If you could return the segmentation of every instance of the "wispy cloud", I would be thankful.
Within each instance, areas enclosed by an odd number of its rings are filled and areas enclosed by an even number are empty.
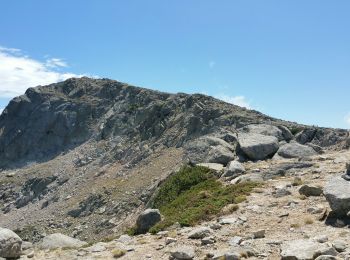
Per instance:
[[[350,127],[350,111],[344,118],[345,121],[348,126]]]
[[[21,50],[12,48],[0,47],[0,98],[11,98],[15,96],[23,94],[27,88],[39,85],[44,85],[61,81],[73,77],[80,77],[85,75],[79,75],[67,72],[61,72],[60,69],[68,67],[67,63],[61,59],[57,58],[48,58],[43,61],[36,60],[24,54]]]
[[[214,61],[210,61],[209,63],[209,67],[210,69],[214,68],[214,67],[216,64],[216,62]]]
[[[213,97],[215,97],[216,98],[232,104],[247,108],[248,109],[252,109],[250,102],[250,101],[247,100],[246,97],[242,96],[231,96],[223,94],[219,94]]]

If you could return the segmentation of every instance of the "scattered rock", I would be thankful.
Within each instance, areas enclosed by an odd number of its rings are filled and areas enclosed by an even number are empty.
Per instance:
[[[312,156],[317,154],[317,153],[312,147],[300,144],[295,142],[290,142],[292,143],[288,143],[280,147],[277,153],[280,156],[284,158],[303,158]]]
[[[253,238],[256,239],[260,239],[265,237],[265,230],[261,229],[263,230],[260,230],[253,232]]]
[[[323,192],[323,190],[322,188],[317,186],[307,185],[305,184],[300,187],[299,192],[302,195],[304,195],[308,197],[311,196],[321,196]]]
[[[338,260],[338,258],[334,256],[330,255],[320,255],[322,256],[318,256],[315,260]]]
[[[207,245],[216,243],[215,242],[215,238],[211,236],[210,237],[206,237],[201,240],[202,245]]]
[[[343,217],[347,215],[347,214],[350,210],[350,181],[347,181],[340,176],[336,176],[338,177],[332,177],[325,186],[324,190],[324,194],[331,208],[338,217]]]
[[[337,240],[333,242],[332,245],[338,252],[342,252],[346,251],[347,245],[344,241],[338,240]]]
[[[10,230],[5,228],[0,228],[0,257],[7,258],[18,258],[21,254],[21,250],[22,240],[17,234]]]
[[[189,233],[188,238],[193,239],[201,239],[205,237],[206,237],[211,234],[211,229],[206,227],[200,227],[195,229]]]
[[[224,174],[220,177],[228,177],[233,178],[238,176],[245,172],[245,168],[244,167],[240,162],[236,161],[231,161],[227,166],[225,169]]]
[[[217,172],[221,172],[224,168],[224,165],[217,163],[200,163],[196,165],[199,166],[206,167]]]
[[[281,256],[282,260],[311,260],[315,258],[317,253],[319,254],[320,250],[324,249],[326,247],[321,244],[310,240],[300,239],[301,240],[288,241],[282,244],[281,252]]]
[[[240,134],[238,138],[240,148],[250,159],[255,160],[262,160],[267,158],[275,154],[277,151],[279,147],[278,140],[276,137],[263,135],[259,134]]]
[[[314,240],[320,243],[324,243],[328,241],[328,237],[325,235],[322,235],[315,237]]]
[[[167,237],[165,240],[165,244],[168,245],[172,243],[176,243],[177,241],[177,239],[171,237]]]
[[[187,246],[180,246],[182,247],[178,247],[172,250],[171,251],[170,253],[173,258],[181,260],[189,260],[194,258],[195,256],[195,252],[193,247]]]
[[[56,234],[52,234],[45,237],[44,238],[40,246],[40,248],[44,249],[48,249],[67,248],[78,248],[83,246],[87,244],[86,242],[73,238],[70,237],[60,233],[54,233]]]
[[[255,182],[259,183],[264,181],[263,176],[261,174],[257,173],[250,173],[252,174],[248,174],[242,175],[237,177],[231,181],[231,184],[245,183],[250,182]]]
[[[241,259],[241,257],[239,253],[235,252],[228,252],[224,253],[220,252],[218,252],[214,254],[213,255],[210,259],[215,260],[237,260]]]
[[[141,233],[140,234],[148,232],[148,230],[161,220],[161,215],[159,210],[157,209],[147,209],[137,218],[136,225],[137,233]]]

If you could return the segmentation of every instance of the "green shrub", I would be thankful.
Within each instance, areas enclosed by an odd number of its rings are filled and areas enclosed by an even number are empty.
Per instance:
[[[177,173],[171,176],[162,184],[153,201],[152,206],[154,208],[160,208],[165,205],[176,199],[181,193],[188,190],[192,187],[200,183],[209,179],[214,179],[215,175],[213,171],[208,168],[204,167],[197,166],[193,167],[189,166],[185,166]]]
[[[290,127],[289,129],[292,134],[295,135],[304,130],[302,127],[292,126],[294,127]]]
[[[153,202],[153,208],[158,208],[164,217],[162,221],[151,228],[150,233],[156,233],[178,222],[181,226],[191,226],[195,225],[201,221],[209,220],[220,213],[223,208],[230,204],[236,204],[242,202],[257,184],[255,183],[245,183],[225,186],[220,181],[216,180],[212,171],[204,167],[185,167],[176,174],[172,176],[162,185]]]

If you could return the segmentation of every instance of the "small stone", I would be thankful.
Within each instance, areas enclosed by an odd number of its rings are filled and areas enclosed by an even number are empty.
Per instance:
[[[234,224],[238,221],[237,220],[236,218],[220,218],[219,220],[219,224],[224,225]]]
[[[214,237],[206,237],[201,240],[202,245],[207,245],[216,243],[215,242],[215,241]]]
[[[229,243],[230,246],[236,246],[240,244],[241,244],[241,243],[243,240],[243,238],[239,236],[235,236],[231,238],[228,243]]]
[[[178,247],[172,250],[170,253],[173,258],[181,260],[190,260],[194,258],[195,256],[195,252],[193,248],[194,247],[186,246],[181,246],[183,247]]]
[[[334,256],[328,255],[320,255],[322,256],[318,256],[315,260],[338,260],[338,258]]]
[[[176,243],[177,241],[177,239],[171,237],[167,237],[165,240],[165,244],[168,245],[172,243]]]
[[[33,252],[32,250],[31,252],[27,254],[27,258],[33,258],[35,254],[34,250]]]
[[[253,238],[256,239],[260,239],[265,237],[265,230],[261,229],[263,230],[260,230],[253,232]]]
[[[222,226],[218,223],[214,223],[210,225],[210,228],[214,230],[218,230],[222,228]]]
[[[209,235],[211,232],[210,228],[204,227],[200,227],[195,229],[189,233],[188,238],[193,239],[201,239]]]
[[[344,252],[346,250],[347,246],[347,245],[344,241],[338,240],[337,240],[333,242],[332,245],[338,252]]]
[[[311,196],[318,196],[322,195],[323,191],[321,187],[314,186],[305,184],[304,186],[303,184],[299,190],[299,193],[308,197]]]
[[[228,252],[224,253],[218,252],[219,253],[215,253],[211,259],[212,260],[237,260],[241,259],[241,257],[239,253],[235,252]]]
[[[314,240],[320,243],[324,243],[328,241],[328,237],[325,235],[320,235],[322,236],[318,236],[314,238]]]

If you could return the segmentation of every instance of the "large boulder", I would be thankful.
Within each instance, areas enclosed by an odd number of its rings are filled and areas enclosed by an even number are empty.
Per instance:
[[[235,148],[225,141],[219,138],[211,136],[205,136],[199,138],[192,142],[188,143],[185,147],[187,156],[192,163],[219,163],[225,165],[229,162],[234,159],[235,155],[233,151]]]
[[[314,259],[318,256],[323,254],[328,247],[324,244],[321,244],[311,240],[301,239],[300,240],[288,241],[283,244],[281,250],[281,259],[284,260],[310,260]]]
[[[161,215],[159,210],[157,209],[147,209],[142,214],[141,213],[137,219],[136,224],[137,233],[142,234],[148,232],[151,227],[152,227],[161,220]]]
[[[280,147],[277,153],[280,156],[286,158],[303,158],[312,156],[317,154],[317,153],[312,147],[300,144],[295,142],[290,142],[292,143],[288,143]]]
[[[44,237],[44,238],[40,246],[43,249],[48,249],[67,248],[78,248],[86,245],[87,243],[83,241],[70,237],[60,233],[55,233]]]
[[[174,248],[174,249],[170,251],[170,253],[173,258],[173,259],[184,260],[190,260],[194,258],[195,256],[195,252],[193,247],[187,246],[179,246],[181,247]]]
[[[323,192],[331,208],[337,216],[342,217],[346,216],[347,214],[350,210],[350,181],[345,180],[340,175],[329,180],[327,184],[325,186]]]
[[[264,124],[251,124],[239,129],[240,132],[254,134],[258,134],[277,137],[276,138],[280,141],[285,140],[290,141],[293,137],[293,136],[289,130],[288,128],[282,127],[277,127],[272,125]]]
[[[240,134],[238,138],[240,148],[250,159],[255,160],[262,160],[267,158],[270,157],[276,153],[279,147],[278,140],[277,138],[273,136],[269,136],[258,134]]]
[[[15,233],[12,231],[8,229],[4,228],[0,228],[0,258],[18,258],[21,254],[22,239]]]

